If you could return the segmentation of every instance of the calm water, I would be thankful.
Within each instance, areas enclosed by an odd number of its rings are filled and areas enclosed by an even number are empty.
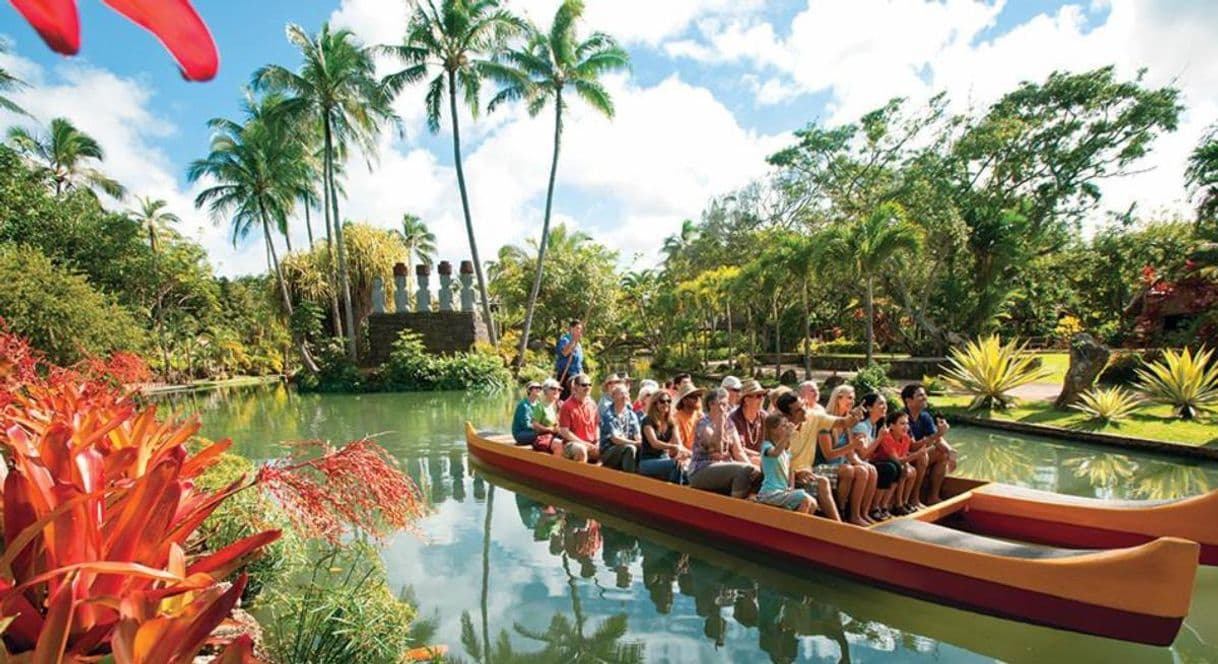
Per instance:
[[[578,653],[616,662],[639,648],[647,661],[996,661],[1218,661],[1218,569],[1200,569],[1189,619],[1171,648],[1154,648],[1019,624],[911,599],[812,570],[787,567],[740,551],[725,551],[697,538],[621,518],[476,471],[466,454],[462,425],[467,418],[481,428],[508,428],[512,402],[506,397],[469,397],[455,393],[348,396],[299,395],[277,387],[211,392],[173,399],[175,408],[204,413],[204,436],[234,438],[237,450],[256,459],[276,456],[279,441],[318,438],[342,441],[370,434],[399,458],[433,503],[434,513],[421,524],[427,541],[405,534],[389,542],[383,552],[393,583],[413,589],[421,614],[437,622],[436,641],[468,661],[501,661],[531,652],[536,661],[573,661]],[[1218,466],[1086,447],[957,427],[950,437],[961,453],[961,473],[1071,494],[1119,498],[1171,498],[1218,487]]]

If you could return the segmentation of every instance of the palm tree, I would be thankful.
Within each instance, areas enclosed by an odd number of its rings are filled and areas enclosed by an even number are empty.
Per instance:
[[[335,173],[338,156],[351,143],[358,144],[366,155],[375,155],[375,139],[385,122],[397,122],[391,107],[391,98],[375,76],[375,66],[370,49],[359,43],[352,32],[344,29],[334,30],[326,22],[316,36],[312,36],[299,26],[291,24],[287,27],[288,40],[301,51],[304,60],[297,73],[276,65],[265,65],[253,74],[255,88],[286,91],[294,95],[294,110],[300,119],[307,119],[320,128],[323,145],[323,190],[329,198],[327,209],[327,228],[333,228],[337,251],[339,288],[341,292],[349,357],[354,361],[358,356],[346,252],[343,240],[342,218],[339,213]]]
[[[819,246],[814,237],[800,235],[792,236],[788,235],[780,238],[777,249],[778,259],[774,267],[778,267],[781,271],[799,278],[802,311],[803,347],[805,379],[812,379],[811,355],[811,323],[810,302],[811,280],[819,259]]]
[[[675,269],[687,259],[687,254],[700,235],[699,227],[691,220],[687,219],[682,222],[681,228],[676,234],[666,237],[661,248],[665,255],[667,264]]]
[[[918,228],[906,220],[903,208],[895,203],[883,203],[872,213],[853,223],[840,224],[828,230],[822,246],[823,250],[822,258],[827,262],[847,267],[851,275],[862,281],[866,324],[866,360],[869,365],[873,361],[874,347],[874,283],[877,276],[887,267],[887,263],[902,252],[915,252],[921,245],[921,236]]]
[[[406,249],[407,273],[407,294],[413,293],[413,269],[414,261],[430,266],[433,264],[433,258],[437,251],[435,234],[430,232],[426,224],[417,216],[410,213],[404,213],[402,220],[402,228],[398,232],[401,240]]]
[[[462,162],[457,98],[459,91],[473,118],[478,116],[481,80],[497,67],[484,56],[497,52],[507,38],[524,31],[526,26],[522,21],[500,6],[498,0],[440,0],[439,6],[432,0],[417,4],[407,26],[402,45],[383,47],[384,52],[401,60],[405,68],[384,78],[385,86],[396,93],[408,85],[420,81],[434,71],[435,75],[427,85],[425,100],[428,128],[433,133],[439,133],[443,99],[447,94],[453,137],[454,162],[466,229],[480,294],[482,314],[486,322],[491,343],[498,344],[498,335],[491,315],[485,277],[474,234]]]
[[[548,35],[531,26],[529,36],[523,49],[509,51],[502,56],[506,66],[493,66],[491,72],[505,85],[487,106],[490,111],[506,101],[525,100],[529,114],[534,117],[553,99],[555,110],[554,141],[539,254],[527,306],[517,359],[517,367],[524,360],[543,272],[563,126],[564,90],[570,90],[597,111],[610,118],[615,114],[611,97],[598,80],[602,74],[629,67],[629,56],[610,36],[597,32],[584,41],[579,40],[574,27],[585,9],[582,0],[564,0],[557,10]]]
[[[121,199],[125,194],[124,187],[98,170],[87,166],[87,160],[104,161],[104,152],[95,139],[78,129],[67,118],[53,118],[47,136],[37,136],[24,127],[11,127],[8,132],[8,138],[13,147],[27,156],[35,164],[38,174],[52,182],[57,197],[66,191],[74,188],[83,187],[90,191],[98,189],[115,198]]]
[[[128,216],[145,230],[148,237],[153,259],[153,272],[159,276],[159,256],[158,237],[169,234],[172,224],[180,223],[181,219],[175,214],[166,210],[168,204],[165,200],[142,196],[137,198],[137,207],[128,211]],[[167,376],[171,368],[163,322],[163,293],[158,285],[156,296],[156,310],[155,319],[159,344],[161,348],[164,372]]]
[[[15,76],[0,66],[0,93],[13,91],[26,87],[25,83]],[[5,110],[16,114],[25,115],[26,113],[21,107],[2,94],[0,94],[0,110]],[[0,54],[8,53],[8,44],[4,41],[0,39]]]
[[[259,101],[248,95],[245,103],[246,121],[244,125],[221,117],[208,121],[213,133],[208,157],[191,162],[187,177],[192,183],[206,176],[217,182],[201,192],[195,199],[196,208],[207,207],[216,221],[229,215],[234,245],[256,227],[261,228],[270,262],[279,288],[285,313],[291,318],[293,307],[274,246],[272,226],[290,214],[299,191],[309,174],[299,141],[290,140],[290,128],[281,117],[289,108],[285,99],[277,94],[269,94]],[[305,365],[312,371],[318,370],[302,339],[298,345]]]

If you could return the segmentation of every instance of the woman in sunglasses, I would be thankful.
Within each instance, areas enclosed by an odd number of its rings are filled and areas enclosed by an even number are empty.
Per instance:
[[[680,484],[685,483],[683,469],[690,453],[677,442],[674,435],[676,426],[673,416],[672,402],[674,398],[665,391],[660,391],[651,398],[642,423],[643,442],[640,451],[638,473]]]

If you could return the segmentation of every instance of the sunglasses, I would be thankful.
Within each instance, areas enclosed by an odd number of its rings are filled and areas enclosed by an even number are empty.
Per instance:
[[[579,382],[581,383],[576,383],[577,386],[584,387],[591,387],[593,383],[587,382]]]
[[[671,404],[671,399],[664,398],[666,399],[661,399],[657,400],[658,405],[659,404],[665,404],[663,405]]]

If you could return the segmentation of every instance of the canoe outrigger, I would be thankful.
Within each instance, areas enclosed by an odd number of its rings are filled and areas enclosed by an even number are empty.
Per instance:
[[[944,484],[948,500],[915,514],[863,528],[596,466],[571,462],[515,445],[510,436],[477,433],[467,422],[466,437],[472,458],[480,464],[574,497],[645,516],[657,523],[689,527],[721,540],[844,573],[906,593],[999,616],[1086,633],[1157,645],[1172,643],[1188,610],[1202,545],[1183,537],[1204,539],[1208,562],[1213,562],[1218,493],[1180,501],[1147,504],[1109,503],[1027,490],[1005,485],[953,479]],[[977,534],[972,529],[1000,536],[1090,548],[1062,548],[1007,541]]]

